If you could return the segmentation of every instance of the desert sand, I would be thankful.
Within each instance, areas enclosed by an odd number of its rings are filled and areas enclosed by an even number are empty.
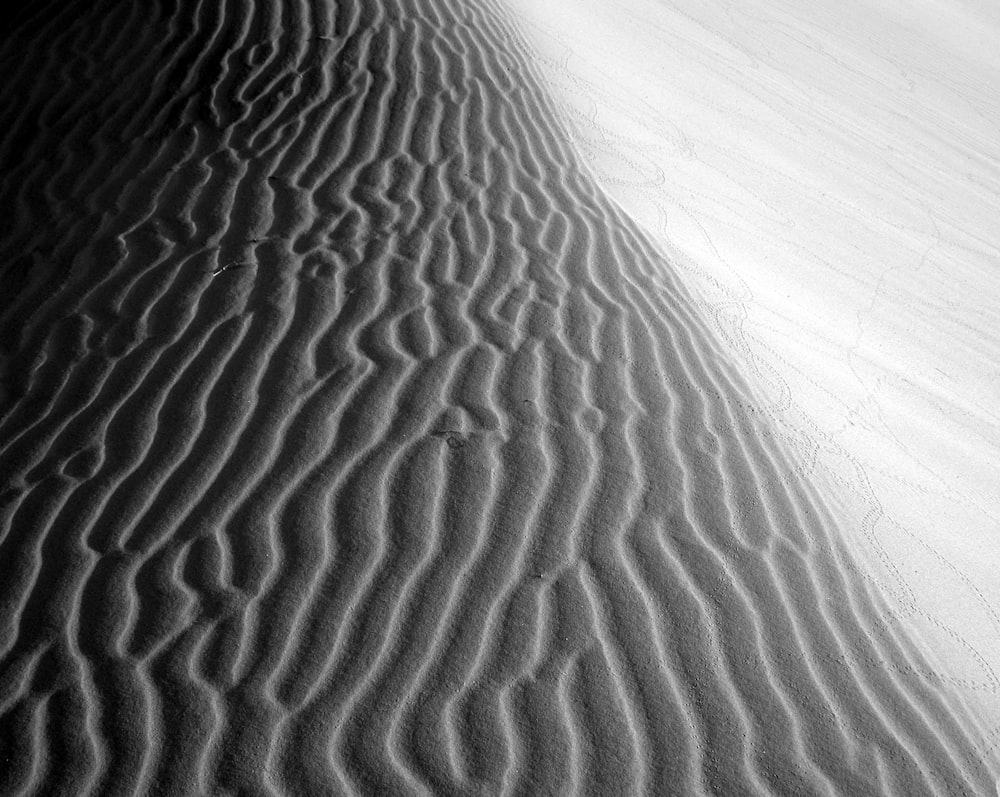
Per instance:
[[[899,618],[911,624],[937,660],[936,676],[981,710],[993,745],[1000,722],[997,673],[1000,669],[1000,490],[996,476],[1000,455],[998,415],[1000,211],[1000,11],[985,3],[813,2],[807,6],[630,1],[612,4],[567,0],[516,6],[576,143],[605,190],[666,249],[700,299],[700,308],[767,399],[758,409],[775,414],[777,432],[801,454],[809,478],[840,504],[838,519]]]
[[[821,106],[822,87],[845,87],[832,66],[795,74],[774,38],[749,53],[750,26],[729,20],[727,45],[759,66],[721,65],[717,20],[694,20],[682,4],[470,0],[43,4],[23,10],[4,36],[0,148],[0,794],[318,795],[322,794],[995,795],[1000,767],[997,590],[986,574],[998,563],[995,399],[997,115],[982,81],[991,76],[989,9],[956,2],[938,50],[967,57],[938,81],[908,70],[925,115],[894,139],[896,183],[871,170],[870,132],[904,109],[872,88],[846,117]],[[847,31],[835,16],[793,24],[793,9],[755,30],[793,30],[854,75],[850,96],[882,67],[845,57],[876,31],[901,29],[903,15],[872,2]],[[790,104],[777,127],[763,110],[713,93],[723,75],[741,91]],[[787,123],[841,169],[791,167]],[[891,57],[919,60],[928,20]],[[653,52],[678,65],[640,77]],[[919,225],[905,215],[935,197]]]

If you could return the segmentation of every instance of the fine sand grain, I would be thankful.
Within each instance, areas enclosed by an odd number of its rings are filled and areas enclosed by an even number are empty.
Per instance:
[[[994,762],[961,706],[935,687],[934,670],[845,545],[833,499],[802,477],[803,469],[668,256],[606,194],[570,141],[510,9],[490,0],[179,3],[68,2],[33,5],[6,34],[2,47],[0,278],[0,794],[89,794],[995,794]]]

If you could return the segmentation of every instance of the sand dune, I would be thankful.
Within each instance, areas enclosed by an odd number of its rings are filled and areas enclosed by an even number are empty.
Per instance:
[[[829,499],[801,476],[800,466],[669,258],[608,196],[572,146],[520,32],[502,3],[432,0],[422,3],[68,4],[26,12],[4,42],[2,304],[0,600],[0,794],[497,794],[993,794],[990,762],[960,708],[916,675],[933,669],[847,551]]]
[[[939,663],[933,677],[975,707],[993,749],[1000,738],[1000,583],[995,576],[1000,554],[1000,498],[993,464],[1000,461],[1000,425],[996,416],[997,306],[996,262],[1000,205],[1000,109],[995,88],[1000,80],[1000,16],[985,3],[818,1],[808,4],[707,4],[693,0],[560,0],[538,3],[512,1],[575,145],[607,192],[668,251],[714,330],[762,393],[763,408],[776,411],[776,429],[802,457],[807,477],[837,503],[837,519],[898,615],[911,625]]]

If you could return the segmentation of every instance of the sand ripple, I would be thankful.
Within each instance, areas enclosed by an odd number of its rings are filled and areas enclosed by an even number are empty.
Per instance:
[[[568,142],[503,6],[490,2],[258,2],[67,3],[25,12],[0,51],[4,69],[0,343],[0,793],[187,794],[556,794],[992,794],[993,782],[958,716],[920,675],[928,668],[844,552],[824,499],[802,480],[668,260],[598,188]]]

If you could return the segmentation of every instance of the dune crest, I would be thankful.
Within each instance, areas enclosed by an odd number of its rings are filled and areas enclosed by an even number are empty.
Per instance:
[[[991,793],[995,781],[961,714],[917,673],[930,667],[848,556],[823,495],[804,480],[668,258],[605,194],[570,145],[505,7],[495,2],[69,4],[25,12],[0,53],[10,77],[4,87],[1,277],[10,292],[0,309],[0,620],[0,792],[124,794],[481,794]]]

